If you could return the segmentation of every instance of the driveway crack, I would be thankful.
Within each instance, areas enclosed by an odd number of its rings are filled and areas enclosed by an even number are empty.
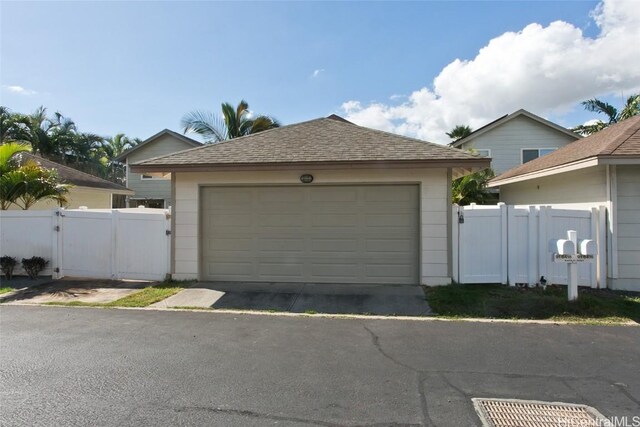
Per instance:
[[[380,344],[380,340],[378,336],[366,326],[363,325],[363,327],[371,336],[373,345],[377,349],[379,353],[392,362],[397,365],[416,373],[421,373],[421,371],[411,366],[397,360],[392,356],[385,351]]]

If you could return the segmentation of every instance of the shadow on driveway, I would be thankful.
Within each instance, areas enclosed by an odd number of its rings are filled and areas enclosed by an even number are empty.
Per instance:
[[[374,285],[340,284],[288,283],[199,282],[171,297],[153,305],[160,308],[177,307],[254,310],[260,310],[280,312],[307,313],[399,315],[415,316],[430,315],[431,311],[428,305],[422,287],[415,285]]]
[[[154,282],[142,281],[106,280],[102,279],[80,278],[65,278],[21,289],[17,292],[0,298],[0,302],[7,304],[35,304],[55,302],[71,302],[76,301],[88,303],[107,303],[124,297],[152,284]]]

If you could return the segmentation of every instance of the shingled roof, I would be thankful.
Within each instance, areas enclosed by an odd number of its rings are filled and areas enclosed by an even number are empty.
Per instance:
[[[612,125],[601,131],[567,145],[551,153],[509,170],[495,178],[491,182],[491,186],[498,186],[505,181],[530,174],[593,158],[604,161],[612,159],[637,159],[640,164],[640,115]]]
[[[490,160],[464,151],[433,143],[355,125],[337,116],[333,115],[327,118],[322,118],[269,130],[254,134],[146,160],[132,165],[132,171],[162,172],[166,171],[238,166],[259,166],[293,164],[302,165],[318,164],[387,163],[412,162],[474,167],[488,167]]]
[[[133,194],[133,191],[123,186],[75,169],[32,154],[23,152],[18,154],[22,163],[28,160],[34,160],[46,169],[56,169],[61,182],[77,186],[101,189],[110,190],[114,193],[119,194]]]

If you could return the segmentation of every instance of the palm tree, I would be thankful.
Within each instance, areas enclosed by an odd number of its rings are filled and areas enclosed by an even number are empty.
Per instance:
[[[607,117],[607,121],[598,120],[592,124],[578,125],[571,130],[585,136],[590,135],[604,129],[610,125],[614,124],[634,116],[640,114],[640,94],[636,94],[628,97],[624,106],[620,111],[610,104],[595,98],[582,102],[582,104],[587,111],[603,114]]]
[[[0,176],[7,172],[15,168],[15,167],[12,161],[17,154],[21,152],[27,152],[31,151],[30,145],[14,142],[8,142],[0,145]]]
[[[497,202],[496,194],[489,192],[486,187],[489,180],[496,175],[490,167],[481,171],[473,173],[457,179],[452,182],[452,201],[459,205],[467,205],[471,203],[486,204]]]
[[[15,141],[19,142],[28,140],[28,134],[29,122],[25,116],[21,114],[11,112],[7,107],[0,106],[0,144]]]
[[[30,151],[30,147],[25,144],[11,142],[0,145],[0,209],[5,210],[13,203],[24,209],[28,209],[40,200],[53,199],[61,205],[67,202],[66,196],[71,186],[59,183],[57,171],[43,168],[36,162],[31,160],[21,164],[15,160],[17,153]]]
[[[214,143],[247,135],[278,127],[280,126],[279,122],[273,118],[265,115],[260,115],[253,118],[246,101],[242,100],[235,109],[230,103],[222,103],[221,107],[222,113],[222,117],[213,113],[199,110],[193,111],[185,115],[181,121],[181,125],[184,129],[184,133],[192,132],[200,134],[207,143]]]
[[[19,186],[14,203],[24,210],[27,210],[39,201],[46,200],[55,200],[60,206],[64,206],[68,201],[66,197],[71,187],[69,184],[60,184],[57,172],[53,169],[48,169],[41,167],[36,161],[30,160],[23,164],[20,168],[7,174],[14,183],[22,181]]]
[[[454,142],[465,137],[469,135],[473,132],[472,128],[466,125],[456,125],[450,132],[446,132],[447,136],[449,136],[453,141]]]
[[[125,151],[137,145],[141,141],[136,138],[132,139],[128,138],[124,133],[119,133],[114,136],[110,138],[107,138],[104,140],[102,148],[106,157],[110,159],[117,157]]]

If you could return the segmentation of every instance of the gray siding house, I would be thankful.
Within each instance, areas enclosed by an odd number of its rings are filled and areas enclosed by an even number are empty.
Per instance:
[[[122,162],[126,165],[126,186],[135,193],[127,198],[127,207],[145,206],[151,208],[165,208],[171,205],[171,176],[154,176],[141,173],[132,173],[129,165],[153,158],[170,154],[201,146],[202,143],[170,130],[165,129],[123,153],[114,160]]]
[[[640,115],[623,121],[608,128],[557,150],[553,153],[510,170],[493,179],[489,187],[500,187],[500,200],[509,204],[545,205],[560,208],[587,208],[605,206],[607,213],[607,266],[608,288],[640,291]]]
[[[554,151],[581,138],[580,136],[567,129],[522,109],[510,114],[506,115],[478,129],[466,137],[453,142],[450,146],[466,150],[475,150],[478,154],[492,159],[491,166],[496,174],[501,173]]]

